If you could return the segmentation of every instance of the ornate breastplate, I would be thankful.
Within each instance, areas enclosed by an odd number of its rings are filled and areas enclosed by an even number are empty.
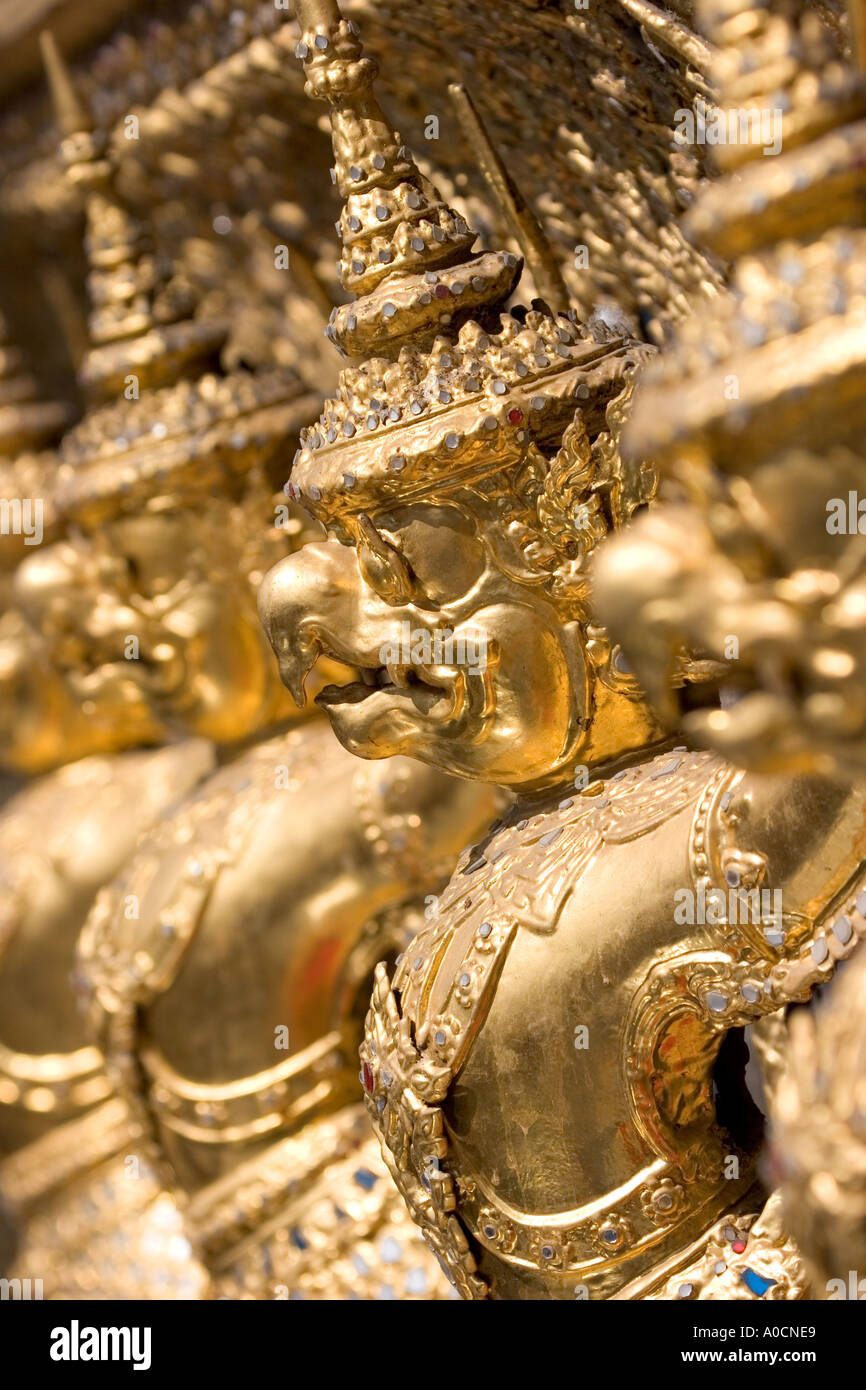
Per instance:
[[[278,777],[287,788],[310,775],[329,749],[319,730],[301,729],[261,744],[215,775],[147,840],[128,875],[102,892],[83,932],[80,947],[82,970],[93,996],[93,1017],[111,1066],[153,1140],[151,1153],[173,1177],[164,1139],[173,1135],[196,1144],[212,1146],[252,1143],[285,1130],[334,1098],[335,1076],[347,1067],[339,1033],[328,1035],[302,1054],[293,1054],[254,1075],[220,1083],[200,1083],[185,1078],[147,1038],[141,1027],[143,1012],[173,983],[200,926],[221,873],[238,862]],[[150,894],[169,873],[172,885],[168,899],[151,901]],[[127,922],[123,904],[135,903],[135,913]]]
[[[508,1269],[532,1297],[611,1296],[643,1270],[671,1271],[690,1257],[720,1214],[736,1204],[752,1184],[752,1152],[742,1151],[716,1126],[711,1071],[724,1033],[809,992],[866,929],[857,876],[818,915],[800,910],[796,902],[777,919],[773,912],[737,915],[737,899],[713,897],[714,911],[704,907],[709,890],[760,891],[767,871],[767,857],[744,847],[737,792],[740,775],[711,756],[677,749],[598,781],[535,814],[523,811],[462,858],[431,922],[404,953],[392,983],[380,966],[362,1054],[364,1087],[386,1160],[408,1206],[465,1298],[485,1297],[489,1287],[482,1268]],[[550,937],[562,929],[574,894],[593,891],[590,869],[619,846],[644,841],[643,872],[653,874],[660,853],[672,861],[670,879],[686,888],[694,911],[678,929],[673,896],[662,910],[631,905],[634,938],[650,934],[630,972],[616,1029],[621,1044],[614,1064],[633,1160],[631,1177],[578,1206],[537,1215],[500,1196],[490,1175],[455,1157],[452,1100],[485,1027],[522,931]],[[650,841],[677,817],[682,829]]]
[[[200,1299],[208,1283],[204,1269],[194,1258],[177,1204],[161,1186],[155,1169],[138,1153],[137,1136],[126,1105],[116,1097],[81,1118],[60,1126],[6,1160],[0,1173],[4,1197],[25,1222],[10,1278],[38,1282],[39,1296],[50,1300],[105,1299]]]
[[[229,1298],[423,1300],[453,1297],[449,1282],[432,1257],[388,1176],[362,1104],[357,1104],[306,1125],[299,1133],[271,1145],[264,1153],[198,1193],[187,1211],[188,1226],[212,1276],[216,1295]]]
[[[94,1015],[112,1069],[148,1136],[148,1154],[178,1195],[199,1188],[185,1205],[188,1232],[220,1289],[227,1297],[388,1297],[441,1296],[450,1289],[404,1211],[384,1169],[359,1098],[355,1024],[341,1021],[335,1000],[331,1030],[260,1071],[228,1081],[201,1082],[186,1077],[154,1042],[145,1023],[149,1006],[171,988],[194,943],[222,875],[240,863],[275,801],[293,790],[313,796],[330,775],[340,783],[339,809],[371,864],[386,860],[390,876],[412,888],[409,859],[417,859],[417,818],[386,809],[378,790],[383,777],[345,754],[327,728],[307,727],[257,746],[217,774],[141,847],[132,871],[103,893],[81,941],[82,966],[93,992]],[[370,925],[376,948],[361,930],[356,948],[346,951],[339,980],[349,996],[353,977],[365,982],[388,934],[380,917]],[[207,1162],[220,1176],[195,1185],[187,1175]],[[142,914],[126,925],[122,904],[132,899]],[[149,896],[167,877],[173,885],[166,899]],[[385,774],[391,793],[403,775],[396,766]],[[313,979],[309,988],[330,993],[330,977]]]

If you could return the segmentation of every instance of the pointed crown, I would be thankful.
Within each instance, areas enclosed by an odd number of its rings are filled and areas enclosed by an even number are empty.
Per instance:
[[[89,324],[91,345],[80,372],[82,386],[91,399],[103,399],[122,391],[126,377],[135,374],[142,385],[153,386],[174,382],[189,371],[214,361],[228,334],[225,326],[194,319],[195,298],[190,288],[172,274],[171,267],[154,256],[150,229],[134,216],[118,192],[116,161],[105,134],[94,130],[92,120],[79,99],[52,34],[46,31],[40,37],[45,67],[62,136],[61,150],[70,183],[83,193],[87,222],[85,248],[90,268],[88,283],[91,305]]]
[[[606,402],[618,393],[633,358],[628,340],[606,334],[602,342],[582,331],[571,314],[553,315],[539,300],[529,312],[500,313],[520,278],[522,259],[505,251],[471,252],[477,236],[421,173],[374,98],[375,63],[363,53],[355,23],[342,20],[336,0],[296,0],[302,35],[295,52],[305,65],[307,93],[329,101],[335,158],[334,180],[345,202],[338,226],[343,242],[340,270],[344,287],[358,297],[333,312],[326,332],[343,354],[363,359],[343,370],[336,399],[328,402],[318,423],[304,432],[286,491],[328,525],[373,508],[450,489],[519,463],[532,441],[555,447],[581,401],[603,421]]]
[[[87,245],[91,268],[91,346],[81,377],[100,403],[61,441],[57,507],[66,514],[93,524],[116,512],[136,510],[151,498],[169,494],[195,500],[236,483],[296,432],[317,397],[304,393],[297,378],[283,370],[221,372],[218,355],[227,335],[227,327],[191,317],[194,300],[169,265],[158,262],[151,253],[150,228],[134,218],[117,193],[114,162],[104,137],[93,131],[51,36],[43,36],[43,48],[59,122],[66,135],[62,145],[70,179],[85,190],[88,221]],[[134,378],[133,394],[127,397],[125,382]]]
[[[399,340],[434,336],[440,322],[447,281],[438,280],[433,290],[427,273],[447,269],[462,272],[463,289],[459,304],[446,306],[461,312],[506,302],[521,272],[518,258],[497,252],[472,256],[476,235],[425,178],[378,105],[372,89],[378,66],[363,53],[356,24],[342,20],[335,4],[303,1],[296,7],[305,30],[295,52],[304,62],[307,94],[330,102],[335,167],[332,176],[344,201],[339,227],[342,240],[340,272],[343,285],[357,300],[333,312],[328,334],[346,356],[392,351]]]

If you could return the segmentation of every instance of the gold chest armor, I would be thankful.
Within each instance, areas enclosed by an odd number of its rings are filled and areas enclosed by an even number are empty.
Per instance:
[[[736,911],[706,911],[706,921],[679,924],[674,911],[676,885],[689,884],[695,904],[712,888],[748,891],[771,885],[769,856],[747,846],[752,828],[739,788],[743,777],[713,756],[676,749],[619,771],[536,811],[516,810],[507,823],[463,856],[429,926],[410,944],[391,982],[380,966],[362,1054],[365,1091],[386,1159],[405,1200],[464,1297],[596,1297],[699,1296],[720,1260],[701,1263],[722,1214],[734,1255],[742,1254],[761,1197],[747,1195],[753,1183],[754,1144],[740,1147],[716,1122],[711,1074],[724,1033],[807,995],[866,930],[866,903],[853,850],[818,896],[792,880],[781,922],[741,921]],[[833,804],[816,802],[814,818],[828,835],[857,822],[857,801],[841,792]],[[802,1270],[780,1234],[774,1297],[803,1296]],[[572,1025],[588,1025],[589,1051],[570,1055]],[[626,880],[616,850],[627,845],[632,877]],[[507,1077],[508,1105],[500,1113],[495,1096]],[[677,1279],[677,1271],[697,1263],[701,1272]]]
[[[103,893],[82,937],[82,961],[94,995],[94,1015],[119,1086],[131,1099],[150,1140],[148,1152],[175,1189],[192,1195],[186,1205],[187,1228],[221,1295],[250,1298],[357,1297],[443,1297],[452,1294],[389,1181],[360,1099],[356,1053],[358,1025],[346,1010],[382,950],[382,923],[374,892],[368,897],[375,918],[350,947],[346,942],[333,981],[324,972],[335,972],[333,947],[300,942],[302,992],[295,995],[291,965],[272,992],[290,1001],[318,992],[330,1025],[275,1064],[229,1081],[191,1080],[153,1043],[152,1014],[177,981],[215,894],[289,793],[325,798],[336,777],[342,790],[338,808],[374,872],[404,886],[393,915],[403,918],[406,894],[418,890],[420,876],[448,872],[419,851],[420,817],[390,809],[376,798],[382,775],[344,753],[326,728],[309,726],[258,745],[221,771],[142,846],[132,872]],[[486,792],[471,823],[474,833],[492,808]],[[129,926],[124,922],[123,903],[133,900],[141,913]],[[243,1015],[249,1032],[257,1011],[247,1002]],[[211,1029],[206,1009],[194,1026]],[[342,876],[329,871],[327,893]],[[403,774],[387,769],[392,789]]]

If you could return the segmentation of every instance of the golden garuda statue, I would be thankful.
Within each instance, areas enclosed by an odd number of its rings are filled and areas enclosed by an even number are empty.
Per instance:
[[[864,758],[866,719],[864,436],[866,7],[841,0],[500,0],[495,9],[463,0],[295,0],[292,7],[205,0],[159,23],[142,7],[71,77],[50,35],[41,41],[62,149],[34,92],[0,112],[0,215],[11,253],[0,274],[0,527],[0,772],[0,930],[0,1203],[16,1220],[18,1249],[5,1273],[53,1298],[790,1300],[860,1296],[849,1277],[866,1259]],[[390,105],[426,136],[411,153],[378,104],[374,54],[386,58]],[[68,33],[81,48],[115,23],[71,1]],[[328,115],[341,247],[334,279],[326,167]],[[750,1049],[763,1065],[765,1119],[751,1092]],[[16,284],[15,262],[41,266],[30,290]],[[59,324],[33,326],[48,299]]]
[[[424,927],[391,974],[380,965],[361,1054],[368,1108],[397,1187],[464,1298],[798,1298],[807,1294],[806,1270],[783,1220],[756,1178],[761,1123],[744,1085],[742,1029],[806,997],[855,949],[866,923],[862,878],[863,793],[835,767],[787,766],[770,776],[747,771],[665,735],[618,644],[598,621],[588,562],[607,535],[653,501],[654,459],[666,418],[657,406],[650,448],[634,422],[629,452],[619,446],[644,346],[596,323],[592,328],[537,301],[530,310],[504,309],[521,272],[514,255],[472,252],[473,234],[421,175],[372,95],[374,68],[334,0],[299,0],[300,48],[309,93],[330,102],[346,288],[356,296],[331,319],[330,336],[352,359],[333,398],[302,436],[289,491],[329,529],[265,577],[259,604],[287,685],[300,696],[321,654],[367,670],[366,681],[324,689],[319,698],[342,745],[367,758],[409,754],[461,776],[498,783],[516,795],[514,808],[462,856]],[[791,226],[790,215],[774,214],[772,177],[799,208],[794,192],[819,184],[823,159],[809,161],[810,120],[802,112],[818,40],[813,16],[791,16],[803,7],[741,0],[724,5],[716,39],[729,68],[741,54],[742,100],[764,91],[758,58],[765,39],[776,79],[790,85],[792,149],[761,173],[762,205],[755,210],[765,242]],[[858,113],[859,78],[833,68],[824,104],[808,111],[824,134]],[[829,135],[841,201],[857,169],[854,137]],[[720,653],[681,652],[675,677],[700,690]],[[746,225],[747,196],[710,188],[707,197],[721,219]],[[720,302],[718,316],[736,323],[742,296]],[[652,586],[651,574],[633,562],[636,593]],[[767,390],[767,374],[744,380],[744,392]],[[742,265],[766,303],[754,258]],[[711,402],[723,431],[728,407],[723,396]],[[692,332],[710,354],[704,320]]]
[[[634,668],[667,723],[744,766],[849,771],[861,766],[865,722],[863,645],[866,530],[858,494],[866,419],[863,261],[866,239],[860,211],[866,106],[866,60],[843,64],[827,31],[811,8],[795,2],[752,4],[706,5],[720,94],[717,122],[729,131],[745,120],[755,139],[716,147],[723,176],[707,185],[687,216],[691,236],[715,255],[732,261],[728,291],[682,325],[639,391],[624,447],[631,460],[650,456],[658,463],[665,503],[633,528],[627,540],[606,548],[596,576],[599,605],[625,645]],[[705,663],[702,693],[683,681],[679,667],[686,648]],[[762,156],[774,128],[783,148],[770,159]],[[712,698],[713,686],[724,689],[724,708]]]
[[[208,559],[190,502],[208,497],[204,474],[238,446],[242,429],[255,423],[259,441],[244,437],[245,465],[260,462],[291,426],[298,384],[264,385],[202,372],[225,337],[224,330],[192,319],[190,298],[153,255],[146,228],[133,219],[116,192],[114,162],[78,104],[51,41],[45,45],[72,176],[85,190],[93,303],[90,346],[80,375],[91,404],[83,420],[65,435],[57,458],[44,460],[37,495],[46,512],[41,540],[55,542],[25,555],[11,579],[11,605],[3,620],[3,765],[17,771],[54,771],[14,795],[0,815],[4,889],[0,994],[2,1001],[0,1120],[3,1153],[0,1192],[23,1226],[16,1270],[26,1280],[38,1270],[46,1296],[198,1296],[204,1283],[174,1205],[140,1151],[139,1136],[84,1023],[72,987],[76,940],[95,895],[132,854],[138,838],[214,768],[214,745],[203,737],[107,756],[115,750],[157,744],[166,736],[173,700],[182,707],[190,731],[215,738],[243,734],[245,710],[291,708],[269,677],[254,619],[254,594],[230,571],[239,615],[226,622],[206,600],[220,592],[213,540]],[[226,521],[247,505],[241,471],[223,506]],[[203,467],[190,496],[182,490],[195,451]],[[264,541],[265,564],[285,547],[273,530]],[[181,536],[198,561],[179,565]],[[163,638],[147,648],[159,623]],[[203,433],[190,449],[195,423]]]
[[[86,919],[77,972],[102,1050],[85,1049],[105,1106],[50,1137],[52,1153],[66,1154],[74,1169],[50,1206],[31,1216],[18,1266],[53,1265],[56,1296],[87,1282],[88,1214],[98,1187],[100,1226],[135,1228],[127,1197],[158,1178],[186,1209],[185,1235],[174,1218],[162,1242],[150,1208],[140,1222],[154,1252],[145,1279],[137,1253],[116,1274],[138,1296],[159,1296],[171,1267],[166,1250],[195,1249],[219,1292],[232,1297],[449,1296],[450,1288],[406,1215],[384,1170],[359,1097],[357,1052],[373,964],[405,935],[404,917],[440,887],[461,847],[495,815],[500,796],[402,758],[375,775],[338,746],[322,723],[296,728],[298,709],[281,684],[255,613],[255,590],[264,570],[305,534],[294,507],[273,501],[266,463],[311,405],[292,373],[222,370],[214,359],[225,333],[200,316],[171,269],[151,256],[147,228],[133,219],[118,193],[112,159],[81,108],[53,44],[46,48],[71,174],[88,195],[92,346],[81,375],[95,403],[61,444],[56,495],[69,535],[22,561],[13,580],[16,603],[42,639],[64,694],[107,749],[185,735],[157,751],[103,757],[94,762],[101,798],[78,833],[102,852],[77,901],[63,894],[58,922],[33,913],[59,960],[69,955],[97,889],[109,880]],[[75,815],[71,786],[92,784],[94,760],[84,758],[15,800],[19,843],[35,836],[33,816],[57,792]],[[21,922],[19,933],[31,980],[37,923]],[[72,1002],[59,969],[45,1006]],[[15,1155],[15,1172],[33,1169],[34,1153]],[[286,825],[294,825],[295,852],[285,853]],[[202,1289],[185,1270],[184,1296]],[[151,813],[137,820],[128,799]]]

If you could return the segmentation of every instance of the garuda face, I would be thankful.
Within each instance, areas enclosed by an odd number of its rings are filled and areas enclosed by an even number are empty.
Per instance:
[[[250,501],[215,497],[196,506],[159,498],[134,513],[112,517],[91,535],[81,531],[26,558],[16,573],[13,590],[17,616],[6,643],[4,677],[16,706],[28,703],[27,748],[18,747],[24,725],[11,721],[4,741],[4,761],[38,770],[83,753],[111,751],[153,741],[173,729],[222,742],[240,738],[273,721],[297,711],[272,674],[272,659],[255,614],[255,586],[263,569],[285,550],[285,532],[263,528],[260,541],[250,513],[255,505],[256,521],[267,515],[268,498],[263,490]],[[37,669],[50,672],[50,681],[32,681],[26,674]]]
[[[472,507],[452,503],[403,506],[362,518],[355,547],[330,542],[311,546],[270,573],[261,596],[261,614],[279,655],[283,678],[299,699],[306,675],[321,650],[360,668],[362,680],[343,686],[328,685],[317,698],[343,746],[367,759],[406,753],[457,774],[512,785],[534,781],[574,756],[584,740],[588,696],[586,659],[574,628],[562,623],[552,599],[539,582],[531,588],[498,560]]]
[[[545,452],[519,428],[524,408],[511,400],[498,418],[477,414],[478,428],[499,436],[470,476],[458,457],[452,473],[414,481],[409,451],[429,447],[429,433],[413,434],[410,424],[390,461],[391,478],[380,479],[362,452],[343,451],[339,469],[352,480],[350,508],[326,491],[327,471],[316,457],[294,469],[307,486],[291,485],[339,538],[306,546],[267,575],[259,595],[260,616],[278,656],[283,680],[301,702],[307,675],[321,652],[359,668],[361,681],[325,688],[317,698],[344,747],[368,759],[404,753],[462,776],[530,791],[565,779],[578,764],[588,764],[653,738],[654,727],[633,681],[591,617],[585,559],[609,525],[623,488],[611,469],[618,420],[629,391],[630,356],[622,342],[593,345],[595,364],[582,386],[587,404]],[[444,423],[442,451],[461,450]],[[648,476],[635,479],[636,495],[652,489]],[[529,402],[539,413],[548,401],[537,391]],[[588,349],[572,329],[578,353]],[[447,356],[460,355],[460,341]]]
[[[335,1],[301,0],[297,10],[307,93],[330,104],[335,165],[332,176],[345,202],[340,219],[342,283],[353,299],[333,311],[325,332],[350,361],[316,424],[303,432],[286,491],[325,526],[332,540],[309,547],[265,578],[259,608],[288,686],[301,700],[307,673],[322,651],[360,668],[363,680],[319,697],[343,746],[369,759],[407,753],[456,774],[531,791],[565,777],[574,765],[604,756],[595,731],[617,722],[627,748],[645,741],[651,723],[601,635],[592,633],[584,559],[612,520],[651,494],[651,479],[637,467],[626,488],[611,466],[619,420],[607,415],[627,393],[631,374],[648,350],[617,327],[579,323],[573,311],[554,313],[543,299],[506,310],[521,276],[522,260],[508,251],[475,250],[476,234],[420,170],[375,98],[375,63],[364,55],[356,24],[344,20]],[[622,702],[619,721],[599,720],[600,707]]]

